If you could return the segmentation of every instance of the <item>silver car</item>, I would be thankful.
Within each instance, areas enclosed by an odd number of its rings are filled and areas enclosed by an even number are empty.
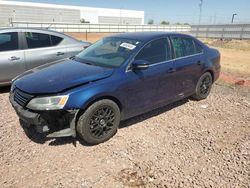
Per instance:
[[[13,78],[22,73],[26,71],[35,67],[61,59],[70,57],[75,55],[90,45],[91,43],[77,40],[71,37],[58,32],[47,30],[40,29],[20,28],[9,28],[5,29],[0,29],[0,87],[3,86],[10,85]]]

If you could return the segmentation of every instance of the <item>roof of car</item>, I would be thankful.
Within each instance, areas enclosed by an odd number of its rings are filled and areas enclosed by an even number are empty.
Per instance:
[[[7,28],[2,28],[1,27],[0,32],[19,32],[23,30],[39,32],[46,34],[52,34],[61,37],[65,38],[67,37],[69,39],[73,40],[77,40],[77,39],[69,35],[63,33],[48,29],[44,28],[40,28],[26,27],[5,27]]]
[[[115,37],[124,38],[129,39],[142,41],[146,42],[156,38],[158,38],[172,35],[176,35],[189,36],[189,35],[182,34],[174,32],[163,32],[156,31],[152,32],[132,32],[119,34],[112,36]]]
[[[9,30],[20,30],[25,29],[30,30],[34,30],[48,32],[52,32],[60,34],[62,33],[56,31],[45,28],[40,28],[26,27],[7,27],[5,28],[0,28],[0,31]]]

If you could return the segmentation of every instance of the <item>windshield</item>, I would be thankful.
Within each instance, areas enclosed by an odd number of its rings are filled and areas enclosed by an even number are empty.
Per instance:
[[[76,58],[80,60],[79,61],[83,62],[100,66],[113,67],[118,67],[124,63],[129,57],[133,52],[140,42],[135,40],[118,38],[113,37],[109,37],[101,40],[92,45],[86,49],[76,56]]]

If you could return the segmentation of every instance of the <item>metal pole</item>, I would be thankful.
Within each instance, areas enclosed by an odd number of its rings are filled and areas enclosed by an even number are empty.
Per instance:
[[[16,12],[17,11],[13,10],[13,17],[12,21],[14,21],[15,23],[16,19]]]
[[[121,7],[120,9],[120,18],[119,16],[120,20],[119,21],[121,25]]]
[[[234,22],[234,17],[238,14],[234,13],[232,16],[231,24],[232,23]]]
[[[199,17],[199,26],[201,22],[202,12],[203,0],[200,0],[199,6],[200,10]]]
[[[213,24],[216,24],[217,15],[215,13],[214,17],[214,21]]]

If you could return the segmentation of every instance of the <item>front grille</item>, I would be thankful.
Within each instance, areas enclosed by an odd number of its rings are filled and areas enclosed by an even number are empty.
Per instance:
[[[16,88],[15,88],[13,92],[14,96],[14,101],[16,102],[23,107],[27,105],[27,104],[34,96],[31,95],[23,92],[20,90]]]

